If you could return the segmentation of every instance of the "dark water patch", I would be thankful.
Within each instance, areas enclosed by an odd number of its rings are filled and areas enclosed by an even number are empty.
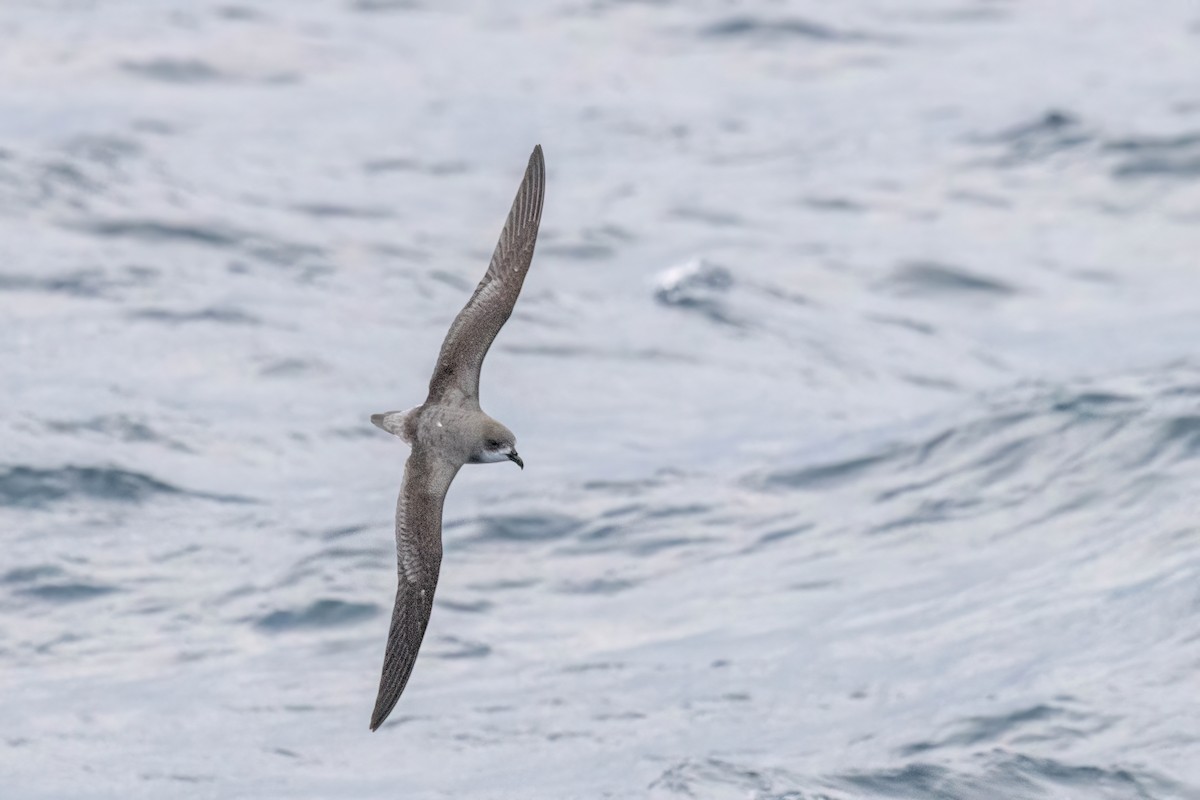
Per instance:
[[[1173,136],[1160,136],[1138,137],[1114,140],[1105,144],[1105,150],[1127,153],[1159,153],[1200,148],[1200,133],[1190,133]]]
[[[638,235],[629,229],[619,225],[608,223],[588,227],[583,230],[583,238],[587,241],[599,241],[613,243],[629,243],[638,240]]]
[[[375,220],[392,218],[394,214],[386,209],[363,207],[355,207],[324,203],[313,203],[309,204],[297,204],[292,206],[293,211],[316,218],[338,218]]]
[[[915,763],[896,769],[842,774],[837,777],[836,781],[856,790],[869,792],[876,796],[903,798],[919,798],[933,800],[962,800],[961,792],[967,788],[948,769],[930,764]]]
[[[1113,170],[1113,176],[1118,179],[1132,180],[1143,178],[1163,178],[1188,180],[1200,177],[1200,151],[1194,154],[1174,156],[1149,156],[1127,160],[1117,165]]]
[[[737,327],[742,327],[746,324],[733,316],[726,306],[724,298],[734,286],[733,274],[724,267],[700,259],[665,271],[659,277],[654,297],[660,305],[697,313],[715,323]]]
[[[1109,416],[1113,411],[1119,408],[1132,408],[1135,402],[1133,397],[1125,395],[1100,391],[1085,391],[1068,395],[1055,400],[1050,408],[1054,411],[1077,417]]]
[[[473,291],[477,284],[473,281],[461,275],[438,269],[434,269],[427,272],[427,277],[431,280],[449,287],[457,291],[468,292]]]
[[[920,742],[900,748],[899,754],[906,757],[933,750],[949,747],[968,747],[983,744],[990,744],[1007,740],[1010,735],[1034,725],[1045,730],[1046,724],[1068,718],[1074,720],[1084,720],[1085,716],[1055,706],[1041,704],[995,716],[972,717],[954,726],[956,730],[938,739]]]
[[[652,556],[665,551],[708,545],[722,541],[718,537],[706,536],[666,536],[654,538],[640,538],[630,542],[622,548],[637,556]]]
[[[259,368],[259,376],[275,378],[290,378],[325,371],[325,365],[310,359],[292,358],[285,358],[271,361]]]
[[[1178,460],[1200,457],[1200,415],[1184,415],[1169,419],[1159,425],[1159,431],[1153,451],[1149,454],[1149,460],[1170,454]]]
[[[1168,797],[1200,797],[1200,789],[1183,785],[1175,781],[1138,769],[1113,765],[1101,766],[1086,764],[1074,764],[1056,759],[1009,753],[1001,750],[992,754],[985,779],[984,786],[1028,786],[1037,788],[1036,797],[1053,797],[1064,791],[1069,791],[1072,797],[1134,798],[1145,799]],[[1086,795],[1077,794],[1081,789]]]
[[[749,287],[766,297],[796,306],[811,307],[814,303],[810,298],[802,294],[776,286],[769,284],[754,284]]]
[[[1086,128],[1078,117],[1065,110],[1049,110],[1035,120],[1019,124],[996,135],[979,139],[978,143],[1003,145],[1007,153],[996,162],[998,166],[1015,166],[1043,160],[1067,151],[1091,144],[1096,140],[1096,136]]]
[[[365,172],[374,174],[394,172],[414,172],[437,176],[445,176],[465,173],[469,171],[469,167],[467,163],[460,161],[425,162],[412,158],[382,158],[368,161],[363,163],[362,167]]]
[[[820,590],[833,588],[841,586],[843,582],[832,580],[812,580],[788,584],[786,588],[790,591],[805,592],[820,591]]]
[[[822,795],[809,795],[796,790],[798,779],[781,770],[756,768],[712,757],[700,759],[688,758],[671,766],[650,783],[648,788],[656,792],[694,798],[735,796],[729,792],[738,792],[736,796],[766,800],[815,800]]]
[[[1155,409],[1166,392],[1149,388],[1142,392],[1124,393],[1090,386],[1072,390],[1023,387],[1007,398],[990,402],[991,412],[978,419],[949,427],[920,443],[897,448],[898,461],[891,474],[900,479],[876,490],[873,498],[878,505],[910,497],[909,507],[871,530],[881,532],[978,516],[1003,508],[1016,507],[1034,498],[1045,498],[1048,507],[1026,522],[1030,524],[1091,507],[1097,500],[1095,489],[1080,481],[1081,473],[1100,474],[1113,469],[1121,478],[1122,495],[1144,496],[1144,481],[1164,479],[1154,474],[1154,466],[1200,456],[1200,416],[1185,414],[1163,418]],[[1110,481],[1107,494],[1116,492]]]
[[[108,414],[77,421],[67,420],[51,420],[44,423],[47,429],[59,433],[69,434],[82,433],[96,433],[121,441],[132,443],[147,443],[162,444],[176,450],[191,451],[186,445],[161,435],[145,423],[121,414]]]
[[[111,219],[78,224],[76,228],[104,238],[128,238],[147,244],[192,244],[218,248],[233,248],[245,240],[245,234],[219,225],[197,225],[141,219],[117,220]]]
[[[139,503],[156,496],[175,495],[235,503],[250,502],[247,498],[234,495],[211,494],[184,490],[141,473],[132,472],[115,467],[67,467],[46,469],[16,466],[0,472],[0,506],[41,509],[58,502],[79,498],[94,499],[108,502]]]
[[[538,246],[540,250],[552,255],[575,261],[591,261],[607,259],[615,256],[618,248],[636,239],[634,234],[617,225],[606,224],[597,226],[590,226],[583,229],[576,240],[564,241],[552,232],[545,234],[546,241]]]
[[[774,543],[783,541],[805,533],[814,529],[815,523],[805,523],[781,528],[774,529],[759,536],[755,543],[750,549],[754,550]]]
[[[420,163],[413,159],[401,158],[385,158],[371,160],[363,163],[362,168],[365,172],[371,173],[394,172],[403,172],[416,171],[420,169]]]
[[[522,579],[501,579],[493,581],[481,582],[470,584],[466,587],[474,591],[489,593],[499,591],[511,591],[531,588],[539,585],[541,581],[535,578],[526,578]]]
[[[274,611],[254,621],[254,626],[263,632],[274,633],[352,626],[377,616],[381,611],[378,605],[367,603],[355,603],[326,598],[318,600],[301,609],[282,609]]]
[[[768,19],[747,15],[736,15],[710,24],[700,29],[699,35],[705,38],[727,40],[752,40],[766,42],[796,39],[822,43],[880,41],[877,37],[854,31],[841,29],[821,23],[797,17]]]
[[[543,253],[551,257],[577,261],[593,261],[613,258],[616,252],[613,247],[607,244],[596,242],[579,242],[577,243],[548,243],[538,249]]]
[[[161,57],[143,61],[122,62],[121,67],[124,71],[146,79],[175,84],[194,84],[219,82],[226,79],[225,75],[205,62],[198,59]]]
[[[0,505],[30,508],[40,508],[65,499],[80,497],[118,502],[138,503],[156,495],[174,495],[182,493],[180,489],[146,475],[115,468],[77,467],[72,466],[55,469],[39,469],[16,465],[0,472]]]
[[[170,123],[159,119],[149,118],[142,118],[133,121],[131,127],[140,133],[150,134],[160,136],[170,136],[177,133],[176,127]]]
[[[906,296],[942,296],[951,294],[1001,297],[1015,294],[1017,290],[1011,286],[998,280],[973,273],[958,267],[934,262],[919,261],[903,263],[884,284],[897,293]]]
[[[421,4],[415,0],[355,0],[351,4],[351,10],[367,13],[394,12],[401,11],[416,10],[421,8]]]
[[[229,325],[243,325],[256,326],[262,324],[262,320],[242,310],[230,307],[209,307],[190,311],[180,311],[158,308],[147,308],[135,310],[128,313],[128,318],[176,325],[199,322]]]
[[[491,654],[492,648],[485,643],[470,641],[454,637],[440,637],[430,655],[435,658],[448,660],[471,659],[485,658]]]
[[[938,485],[945,479],[943,475],[922,480],[904,483],[876,494],[874,500],[878,503],[885,503],[905,495],[928,490]]]
[[[216,15],[223,19],[239,21],[255,21],[263,18],[261,14],[256,10],[249,7],[237,5],[221,6],[216,11]]]
[[[56,655],[63,646],[70,646],[82,641],[85,637],[77,633],[64,633],[49,640],[38,643],[34,651],[40,655]]]
[[[924,464],[947,444],[954,440],[958,433],[956,429],[951,428],[940,432],[922,441],[918,446],[915,461],[917,465]],[[1022,413],[1015,415],[1009,415],[1013,417],[1011,424],[1026,418],[1027,414]],[[989,429],[995,427],[1002,427],[1005,422],[994,423],[990,420],[988,424]]]
[[[566,581],[555,586],[554,591],[565,594],[578,595],[614,595],[639,585],[640,581],[627,578],[600,577],[586,580],[574,581]]]
[[[956,392],[960,390],[961,385],[951,380],[935,376],[914,374],[905,372],[899,374],[900,379],[911,385],[948,392]]]
[[[218,780],[216,775],[191,774],[187,773],[170,773],[149,772],[139,774],[139,779],[145,782],[166,781],[188,784],[198,784],[213,783]]]
[[[273,265],[283,267],[307,267],[310,277],[333,270],[324,263],[325,253],[322,247],[303,243],[268,239],[263,236],[245,243],[243,249],[246,254],[254,258]],[[314,261],[323,262],[315,265]]]
[[[819,211],[837,213],[861,213],[867,210],[866,206],[847,198],[839,197],[813,197],[804,198],[802,202],[804,206]]]
[[[111,290],[144,285],[157,278],[158,271],[141,267],[126,267],[119,275],[97,269],[88,269],[48,276],[40,276],[13,274],[0,274],[0,291],[30,291],[62,294],[83,298],[100,298],[110,296]]]
[[[547,514],[523,514],[488,516],[479,518],[476,522],[479,532],[475,537],[481,541],[549,541],[571,536],[582,527],[582,521],[566,515],[549,513]]]
[[[64,148],[65,152],[74,158],[99,164],[111,168],[116,167],[142,154],[144,148],[133,139],[114,135],[83,135],[71,139]]]
[[[191,544],[183,547],[174,549],[163,553],[155,554],[151,555],[151,562],[158,564],[162,564],[169,563],[178,559],[192,556],[198,553],[203,549],[201,545],[197,544]]]
[[[929,324],[908,318],[888,315],[883,315],[871,314],[866,317],[873,322],[888,326],[897,327],[917,333],[926,336],[934,336],[937,332],[937,328]]]
[[[920,500],[915,510],[884,523],[874,526],[870,530],[870,534],[885,534],[912,528],[939,524],[957,520],[969,516],[968,512],[978,512],[985,509],[984,499],[973,497],[944,497],[942,498],[929,498]]]
[[[597,518],[603,520],[628,519],[643,514],[648,506],[640,503],[632,503],[615,507],[611,507],[598,512]]]
[[[799,490],[812,491],[828,488],[856,480],[865,473],[894,460],[900,454],[896,451],[881,453],[793,469],[779,470],[769,472],[750,478],[748,482],[751,486],[767,491]]]
[[[63,574],[63,570],[59,567],[52,565],[40,565],[36,566],[13,568],[0,577],[0,583],[9,584],[20,584],[32,582],[45,578],[57,577]]]
[[[641,518],[647,520],[666,519],[698,515],[707,513],[713,510],[713,506],[692,503],[684,505],[667,505],[651,507],[641,514]]]
[[[952,201],[977,207],[1001,209],[1012,209],[1012,202],[1004,197],[973,191],[956,190],[948,193],[947,198]]]
[[[673,218],[700,223],[706,226],[717,227],[739,227],[746,224],[744,218],[732,212],[702,208],[694,206],[683,206],[672,209],[669,213]]]
[[[39,165],[36,181],[43,199],[62,196],[78,198],[78,193],[101,194],[104,190],[104,183],[93,176],[89,176],[77,164],[60,160],[51,160]]]
[[[1150,445],[1153,449],[1150,460],[1169,450],[1173,456],[1189,458],[1200,453],[1200,422],[1191,415],[1176,416],[1156,424],[1145,418],[1155,402],[1155,392],[1145,397],[1090,387],[1072,390],[1038,388],[1015,391],[1015,396],[991,401],[989,411],[979,418],[943,428],[912,442],[898,442],[890,446],[840,460],[754,473],[744,481],[752,488],[767,491],[819,489],[854,482],[874,473],[897,479],[873,492],[875,503],[887,503],[908,496],[921,497],[919,507],[885,525],[881,530],[955,518],[965,513],[992,507],[978,505],[979,498],[988,498],[988,503],[1000,502],[1006,490],[1018,491],[1006,503],[1039,493],[1058,478],[1072,474],[1088,462],[1089,454],[1100,450],[1109,460]],[[1043,465],[1057,465],[1044,477],[1032,482],[1014,482],[1015,478]],[[949,482],[957,487],[946,497],[936,497],[936,487]],[[1128,447],[1114,449],[1112,442],[1118,436],[1125,437]]]
[[[436,602],[438,607],[445,608],[450,611],[461,613],[475,614],[484,613],[491,610],[495,605],[491,602],[484,599],[468,600],[457,600],[443,597],[439,597]]]
[[[986,485],[996,483],[1021,471],[1033,456],[1039,453],[1044,446],[1046,440],[1040,435],[1030,435],[999,443],[976,460],[970,463],[967,468],[980,473],[980,482]]]
[[[27,587],[16,590],[13,594],[53,603],[69,603],[90,600],[120,591],[115,587],[84,582],[62,582],[60,583],[50,583]]]
[[[346,539],[347,536],[354,536],[359,534],[368,529],[366,525],[344,525],[344,527],[336,528],[332,528],[323,531],[319,534],[325,541],[329,541],[337,539]]]
[[[603,523],[589,526],[586,531],[579,535],[580,542],[592,542],[609,539],[620,535],[627,527],[621,524],[608,524]]]
[[[1090,283],[1099,284],[1116,285],[1120,283],[1116,276],[1109,272],[1103,270],[1093,269],[1082,269],[1078,270],[1072,270],[1068,274],[1073,278]]]

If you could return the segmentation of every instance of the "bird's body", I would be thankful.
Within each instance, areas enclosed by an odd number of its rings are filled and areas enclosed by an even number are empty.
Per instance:
[[[398,586],[377,700],[369,727],[377,729],[395,706],[411,674],[430,616],[442,558],[441,524],[444,499],[451,482],[464,464],[512,461],[523,467],[511,430],[481,411],[479,403],[479,376],[484,357],[512,310],[531,262],[540,221],[545,179],[541,146],[537,146],[532,156],[485,276],[452,325],[443,343],[426,400],[422,405],[405,411],[371,415],[372,423],[411,444],[396,509],[397,572]]]

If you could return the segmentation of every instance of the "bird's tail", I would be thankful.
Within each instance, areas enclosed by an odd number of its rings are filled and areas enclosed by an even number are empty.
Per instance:
[[[372,423],[383,430],[398,436],[407,443],[412,444],[415,437],[416,413],[423,407],[419,406],[405,411],[394,411],[372,414],[370,418]]]

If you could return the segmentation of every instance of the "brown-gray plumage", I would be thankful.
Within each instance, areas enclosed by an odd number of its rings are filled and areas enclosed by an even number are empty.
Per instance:
[[[372,415],[372,423],[410,443],[412,450],[406,464],[396,510],[398,585],[379,689],[369,728],[376,730],[395,706],[410,677],[430,617],[442,556],[441,526],[444,498],[451,483],[463,464],[511,460],[523,467],[512,432],[481,411],[478,398],[480,367],[494,339],[511,314],[533,256],[544,197],[545,169],[540,145],[534,149],[485,276],[451,326],[441,349],[424,405],[407,411]]]

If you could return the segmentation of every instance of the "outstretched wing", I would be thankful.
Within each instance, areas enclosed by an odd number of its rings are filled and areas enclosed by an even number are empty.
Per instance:
[[[445,495],[459,467],[436,457],[418,444],[409,456],[397,504],[395,527],[398,565],[398,585],[377,698],[370,725],[371,730],[377,729],[394,708],[410,677],[431,613],[442,557],[442,512]]]
[[[534,149],[486,273],[470,299],[454,321],[443,343],[425,404],[478,405],[478,388],[481,365],[494,339],[511,314],[532,259],[540,222],[544,196],[545,170],[541,146]]]

